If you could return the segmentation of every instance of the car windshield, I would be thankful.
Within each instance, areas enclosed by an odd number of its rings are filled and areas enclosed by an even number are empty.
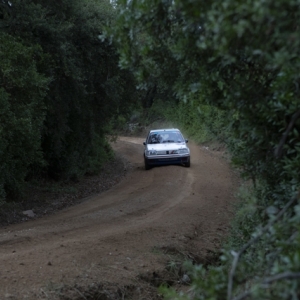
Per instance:
[[[151,132],[148,137],[147,144],[170,143],[180,143],[184,142],[184,140],[180,132],[176,131],[158,131],[156,132]]]

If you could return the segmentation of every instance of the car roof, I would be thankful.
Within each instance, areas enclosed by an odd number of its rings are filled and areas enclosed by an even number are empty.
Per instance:
[[[154,132],[163,131],[167,131],[165,132],[172,131],[181,131],[179,129],[175,128],[170,128],[166,129],[160,129],[150,130],[150,133]]]

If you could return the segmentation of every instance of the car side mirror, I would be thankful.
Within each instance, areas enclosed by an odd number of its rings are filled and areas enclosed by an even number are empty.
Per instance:
[[[185,142],[188,143],[188,139],[186,139]]]
[[[146,145],[146,142],[143,142],[143,145]]]

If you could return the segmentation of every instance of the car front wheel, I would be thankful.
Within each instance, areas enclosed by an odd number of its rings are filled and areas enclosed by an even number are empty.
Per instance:
[[[145,170],[147,170],[151,169],[151,167],[148,163],[145,157],[144,160]]]
[[[186,168],[187,167],[190,167],[190,157],[188,161],[188,162],[184,164]]]

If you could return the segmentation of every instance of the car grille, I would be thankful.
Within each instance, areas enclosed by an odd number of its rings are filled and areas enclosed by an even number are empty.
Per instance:
[[[171,154],[169,152],[171,151],[167,151],[163,150],[165,151],[157,151],[157,155],[162,155]]]
[[[177,158],[165,158],[161,159],[157,159],[157,161],[174,161],[179,159]]]
[[[156,151],[157,155],[163,155],[167,153],[167,151],[157,151],[157,153]]]

